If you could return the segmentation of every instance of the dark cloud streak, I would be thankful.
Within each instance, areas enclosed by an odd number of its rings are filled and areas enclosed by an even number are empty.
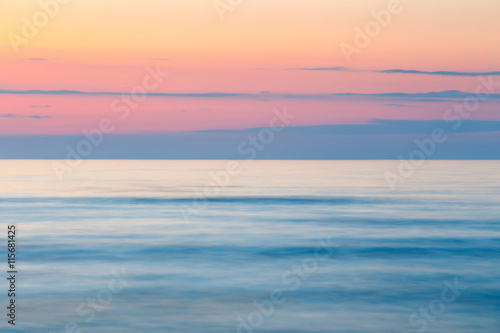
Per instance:
[[[376,98],[407,99],[415,101],[435,101],[432,99],[450,99],[465,98],[474,96],[474,93],[458,91],[459,90],[446,90],[448,91],[417,93],[405,93],[401,92],[379,93],[368,94],[358,93],[342,93],[320,94],[268,94],[236,93],[213,92],[201,93],[147,93],[143,95],[154,97],[187,98],[236,98],[259,99],[264,95],[267,100],[272,99],[329,99],[341,97]],[[0,90],[0,94],[33,95],[77,95],[100,96],[127,96],[131,93],[115,92],[91,92],[68,90]],[[489,94],[488,99],[500,99],[500,94]]]
[[[14,114],[10,113],[8,114],[2,114],[1,113],[0,118],[28,118],[37,119],[52,118],[51,116],[45,115],[28,115]]]
[[[343,124],[323,125],[299,126],[287,127],[285,131],[289,134],[312,135],[376,135],[409,134],[428,134],[437,128],[441,128],[446,131],[449,130],[454,123],[441,120],[405,120],[383,119],[373,119],[364,124]],[[500,131],[500,121],[468,120],[462,120],[460,127],[450,132],[461,133],[495,132]],[[261,128],[252,128],[240,130],[211,130],[197,131],[201,133],[231,133],[233,134],[240,133],[244,134],[249,133],[254,133],[263,129]]]
[[[316,71],[326,71],[349,72],[368,72],[388,74],[399,74],[422,75],[451,76],[467,77],[492,76],[500,76],[500,71],[478,72],[471,72],[449,71],[429,71],[413,70],[399,69],[377,70],[367,70],[355,69],[343,67],[337,66],[339,67],[323,67],[303,68],[299,68],[295,70]]]

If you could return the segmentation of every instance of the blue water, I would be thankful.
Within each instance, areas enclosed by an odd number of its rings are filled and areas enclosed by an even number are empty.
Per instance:
[[[0,215],[6,239],[6,225],[16,223],[18,230],[18,290],[16,328],[7,325],[7,316],[2,313],[1,332],[184,332],[188,333],[263,332],[295,333],[324,332],[440,332],[500,332],[500,161],[427,161],[392,191],[385,181],[384,172],[397,172],[398,161],[266,161],[240,162],[241,172],[216,186],[211,176],[226,168],[227,161],[85,161],[59,181],[52,169],[53,161],[1,161]],[[2,303],[7,304],[5,281],[1,285]],[[453,292],[449,284],[458,286]]]

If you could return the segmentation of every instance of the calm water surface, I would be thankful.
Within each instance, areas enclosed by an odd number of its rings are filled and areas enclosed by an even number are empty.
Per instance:
[[[467,332],[500,333],[500,161],[428,161],[393,192],[386,184],[383,173],[397,169],[398,161],[267,161],[241,162],[241,173],[231,177],[229,185],[216,186],[211,175],[225,169],[227,161],[86,161],[60,182],[52,170],[52,161],[1,161],[0,215],[6,240],[6,225],[16,223],[19,229],[18,240],[18,315],[16,329],[8,327],[4,309],[0,332],[66,332],[102,332],[184,332],[188,333],[263,332],[297,333],[328,332],[356,333],[361,332]],[[3,305],[7,302],[5,281],[2,285]],[[454,295],[447,287],[450,283],[459,285]],[[270,294],[281,290],[279,301]],[[255,302],[264,306],[260,313]],[[443,291],[448,302],[442,302]]]

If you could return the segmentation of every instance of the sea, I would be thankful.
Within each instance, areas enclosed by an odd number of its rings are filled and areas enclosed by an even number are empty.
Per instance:
[[[500,333],[500,161],[426,161],[408,171],[401,169],[401,161],[299,161],[285,160],[251,161],[199,160],[97,160],[75,161],[39,160],[1,160],[0,165],[0,211],[2,266],[6,278],[0,284],[2,307],[0,332],[63,332],[288,333],[400,333],[404,332],[453,333]],[[16,228],[14,269],[8,267],[8,227]],[[9,271],[15,271],[15,297],[8,296],[11,284]],[[12,298],[15,303],[15,326],[9,316]],[[399,182],[391,187],[387,174],[398,175]]]

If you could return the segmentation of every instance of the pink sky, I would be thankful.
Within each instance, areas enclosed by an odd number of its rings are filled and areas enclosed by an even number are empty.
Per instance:
[[[390,74],[373,72],[377,70],[399,69],[427,71],[479,72],[496,71],[500,52],[500,2],[487,0],[469,1],[401,1],[401,13],[391,16],[390,23],[348,62],[339,46],[343,42],[353,44],[356,26],[362,28],[374,19],[370,13],[387,10],[389,1],[358,0],[352,1],[321,1],[291,0],[284,4],[260,0],[247,0],[220,19],[210,1],[198,0],[169,2],[157,0],[120,2],[116,1],[74,0],[60,7],[35,36],[15,48],[11,46],[12,35],[22,36],[23,17],[30,18],[42,10],[38,1],[7,2],[1,5],[8,18],[0,24],[0,59],[1,65],[0,90],[74,90],[88,92],[129,92],[143,81],[147,66],[159,66],[170,75],[150,93],[207,93],[212,92],[258,94],[264,90],[273,94],[388,93],[398,92],[413,93],[453,90],[472,92],[478,85],[478,77],[453,75]],[[131,116],[118,125],[116,132],[164,132],[207,129],[234,129],[265,126],[273,107],[286,106],[298,116],[296,125],[344,124],[362,123],[372,119],[439,119],[452,102],[421,102],[404,100],[340,98],[327,100],[310,98],[268,98],[264,100],[252,98],[179,98],[149,96],[133,110]],[[17,95],[1,93],[0,98],[0,134],[78,134],[104,117],[116,117],[111,106],[115,96],[47,95],[31,94]],[[492,99],[482,105],[471,119],[498,120],[498,102]],[[337,66],[346,67],[360,71],[319,71],[298,69]]]

